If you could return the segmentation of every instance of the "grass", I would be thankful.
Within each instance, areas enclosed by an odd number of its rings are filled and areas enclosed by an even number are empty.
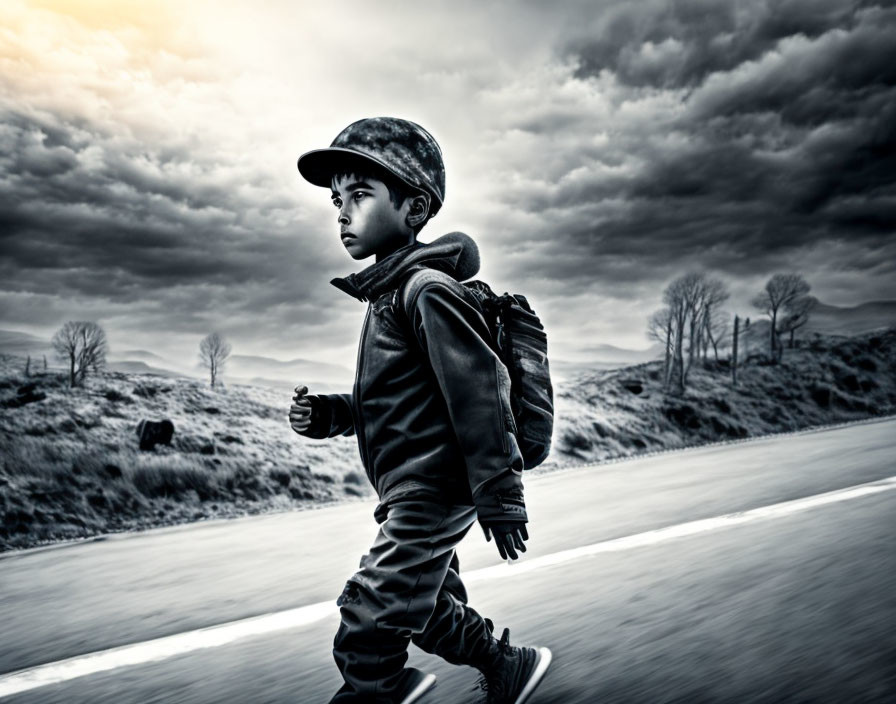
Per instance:
[[[896,409],[896,329],[851,338],[814,336],[785,351],[780,365],[765,364],[759,355],[738,370],[738,385],[733,387],[727,362],[697,362],[691,370],[688,387],[682,396],[662,393],[662,362],[653,362],[620,369],[583,374],[557,392],[557,413],[561,420],[555,430],[553,452],[545,468],[555,468],[569,463],[594,462],[636,454],[729,439],[745,438],[880,415]]]
[[[375,496],[359,462],[355,437],[313,440],[293,434],[286,421],[290,395],[262,387],[236,386],[217,392],[196,381],[117,372],[90,378],[83,388],[69,389],[65,373],[56,371],[24,377],[24,359],[4,356],[0,360],[0,551],[118,531],[135,530],[205,519],[312,507],[327,503]],[[891,412],[896,404],[896,329],[854,338],[811,337],[785,353],[780,365],[764,365],[759,353],[739,370],[739,386],[732,387],[727,363],[695,364],[686,393],[679,397],[661,392],[661,362],[583,374],[555,390],[556,412],[553,452],[542,468],[548,469],[715,441],[761,435]],[[173,444],[141,453],[135,428],[142,418],[174,422]]]
[[[322,441],[303,438],[292,432],[286,420],[290,398],[264,388],[233,387],[226,391],[212,391],[199,382],[117,373],[91,378],[83,388],[69,389],[65,375],[57,371],[24,377],[22,360],[6,356],[0,362],[0,551],[116,531],[140,529],[203,519],[315,506],[330,502],[374,495],[360,469],[354,437]],[[142,418],[173,421],[176,430],[171,445],[139,452],[136,425]]]

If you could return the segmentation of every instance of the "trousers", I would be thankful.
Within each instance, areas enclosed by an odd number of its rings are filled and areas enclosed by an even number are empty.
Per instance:
[[[410,498],[378,506],[376,514],[380,527],[371,549],[361,560],[359,571],[350,578],[337,602],[340,607],[341,622],[334,640],[333,656],[345,682],[330,704],[390,704],[400,699],[411,671],[405,667],[408,646],[412,642],[426,652],[438,655],[452,664],[474,665],[482,660],[493,639],[489,623],[467,604],[467,593],[459,574],[459,563],[455,549],[477,518],[474,506],[448,504],[428,499]]]

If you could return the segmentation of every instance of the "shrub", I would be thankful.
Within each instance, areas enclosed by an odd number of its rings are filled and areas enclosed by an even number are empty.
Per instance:
[[[173,445],[176,450],[185,453],[191,453],[214,454],[214,445],[212,440],[208,437],[192,435],[188,433],[176,433],[173,439]],[[203,453],[203,449],[207,446],[211,447],[211,451],[207,453]]]
[[[153,386],[146,384],[136,385],[132,392],[138,396],[149,399],[155,397],[160,390],[159,387]]]
[[[180,497],[190,491],[195,491],[201,501],[217,497],[219,493],[212,474],[207,470],[185,459],[169,457],[149,457],[129,472],[131,480],[136,488],[145,496],[152,498],[166,497],[175,498]]]
[[[855,374],[848,374],[838,380],[838,385],[853,393],[859,391],[860,385],[858,378]]]
[[[89,475],[104,477],[108,476],[109,472],[106,468],[109,464],[106,453],[99,453],[84,450],[76,452],[72,459],[71,466],[73,471]]]
[[[681,427],[685,427],[696,430],[700,428],[701,424],[700,416],[693,406],[685,404],[678,406],[666,406],[663,411],[667,417]]]
[[[591,440],[584,435],[573,430],[571,430],[564,433],[563,438],[564,443],[572,450],[586,451],[591,449],[593,444]]]
[[[873,359],[867,356],[862,356],[855,361],[856,366],[863,370],[871,372],[877,371],[877,365]]]
[[[876,389],[880,386],[872,379],[867,378],[862,380],[860,384],[861,389],[865,394]]]
[[[106,399],[113,402],[118,402],[133,403],[133,399],[129,395],[123,394],[114,388],[107,388],[103,394]]]
[[[282,487],[287,487],[290,483],[292,478],[289,472],[281,469],[272,469],[269,473],[270,477]]]
[[[251,500],[255,500],[261,497],[269,496],[275,493],[261,478],[257,472],[245,466],[238,466],[231,471],[223,480],[224,485],[230,493],[241,495]]]

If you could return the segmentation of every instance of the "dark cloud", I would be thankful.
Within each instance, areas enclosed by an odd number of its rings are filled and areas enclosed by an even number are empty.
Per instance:
[[[474,3],[414,15],[424,25],[437,15],[445,25],[425,48],[405,46],[408,34],[382,35],[399,48],[369,60],[369,72],[358,72],[358,57],[307,41],[308,59],[320,62],[320,83],[289,68],[272,75],[294,57],[295,40],[285,32],[276,63],[263,51],[198,56],[202,85],[191,85],[192,67],[157,56],[147,66],[168,70],[169,81],[110,78],[114,73],[69,77],[83,104],[61,92],[45,99],[41,83],[20,77],[22,100],[0,94],[0,271],[7,321],[60,322],[73,311],[103,318],[120,331],[163,329],[194,336],[216,326],[278,352],[300,341],[303,353],[355,344],[361,306],[326,284],[329,278],[370,263],[352,264],[333,237],[332,211],[294,173],[294,154],[331,139],[341,125],[364,114],[403,114],[432,128],[446,150],[450,194],[444,211],[421,235],[428,242],[446,229],[469,229],[483,251],[484,275],[546,302],[544,312],[572,340],[594,304],[606,312],[589,320],[589,335],[606,328],[637,338],[666,281],[699,266],[727,276],[745,291],[774,271],[797,269],[853,301],[896,297],[896,154],[896,3],[879,1],[755,0],[751,2],[583,0],[549,9],[542,3],[521,4],[513,22]],[[122,54],[120,69],[144,67],[134,56]],[[213,124],[218,112],[239,107],[237,116]],[[363,13],[357,13],[359,38],[370,31]],[[246,103],[270,101],[269,113]],[[303,100],[279,104],[290,92]]]
[[[320,247],[313,254],[315,266],[337,266],[338,247],[326,247],[298,216],[297,206],[284,193],[289,190],[256,173],[243,174],[202,157],[202,153],[183,153],[103,131],[59,114],[31,116],[9,110],[1,117],[6,127],[0,134],[0,246],[0,273],[8,324],[25,321],[33,325],[54,317],[57,323],[81,310],[115,323],[118,330],[151,328],[157,320],[167,332],[197,333],[215,326],[257,337],[289,335],[292,326],[318,330],[331,324],[319,311],[333,296],[308,274],[313,268],[302,252],[309,239]],[[35,314],[34,301],[43,301],[41,315]]]
[[[698,85],[714,72],[728,72],[745,62],[754,61],[777,46],[781,40],[795,36],[813,39],[835,29],[849,31],[865,10],[891,6],[890,2],[843,2],[839,0],[773,0],[736,3],[717,0],[650,0],[636,3],[620,2],[599,6],[587,3],[576,15],[564,52],[577,60],[579,77],[594,75],[606,70],[616,75],[619,81],[628,85],[664,88],[692,87]]]
[[[582,15],[559,51],[577,66],[577,77],[604,92],[617,111],[593,118],[593,131],[610,131],[608,143],[551,155],[542,181],[503,198],[513,208],[542,215],[556,230],[535,255],[515,259],[513,264],[534,275],[587,287],[598,281],[633,289],[692,266],[703,266],[737,276],[778,269],[783,261],[796,267],[807,250],[848,241],[853,249],[846,260],[829,264],[847,266],[894,255],[896,164],[896,11],[890,3],[794,2],[619,2]],[[557,106],[511,120],[512,127],[540,134],[550,127]],[[627,103],[633,119],[621,119],[618,107]],[[654,121],[638,114],[639,103],[655,116]],[[650,100],[664,100],[661,109],[651,105]]]

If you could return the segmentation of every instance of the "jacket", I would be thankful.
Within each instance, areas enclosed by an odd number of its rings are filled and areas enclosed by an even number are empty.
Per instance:
[[[479,271],[479,250],[471,238],[462,233],[449,233],[428,244],[416,242],[399,249],[360,272],[330,281],[335,287],[368,304],[359,344],[353,393],[311,395],[311,423],[304,435],[317,438],[356,434],[362,463],[382,502],[404,495],[426,494],[450,501],[475,505],[480,521],[489,519],[527,521],[522,486],[523,460],[511,425],[509,374],[492,348],[490,331],[474,298],[461,283]],[[403,306],[401,286],[411,274],[425,267],[430,273]]]

